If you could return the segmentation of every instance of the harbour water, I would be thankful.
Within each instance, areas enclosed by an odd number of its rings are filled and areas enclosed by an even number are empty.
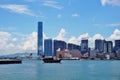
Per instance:
[[[120,80],[120,61],[118,60],[109,61],[101,60],[69,60],[64,60],[60,62],[62,63],[43,63],[43,61],[39,60],[28,60],[24,61],[23,60],[22,64],[16,64],[0,65],[0,80]]]

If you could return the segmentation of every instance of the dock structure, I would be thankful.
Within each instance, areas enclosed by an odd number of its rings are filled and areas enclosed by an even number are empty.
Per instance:
[[[22,62],[22,60],[18,59],[0,59],[0,64],[21,64]]]

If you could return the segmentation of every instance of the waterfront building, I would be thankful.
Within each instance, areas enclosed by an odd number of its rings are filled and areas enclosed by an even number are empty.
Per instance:
[[[84,53],[88,52],[88,39],[84,39],[82,40],[81,41],[81,53],[84,54]]]
[[[89,46],[88,50],[88,54],[90,57],[90,53],[91,49]]]
[[[116,56],[119,60],[120,58],[120,50],[116,50]]]
[[[95,59],[96,57],[96,50],[91,50],[90,53],[90,57],[91,59]]]
[[[79,50],[75,49],[70,51],[71,57],[73,59],[80,59],[82,56]]]
[[[58,49],[62,50],[67,48],[67,45],[65,41],[58,40],[54,40],[53,42],[54,48],[53,47],[54,51],[54,56],[56,56],[57,52]]]
[[[72,57],[71,53],[68,49],[60,50],[60,47],[57,51],[57,52],[56,56],[60,58],[67,59],[71,59]]]
[[[47,56],[53,56],[53,40],[51,39],[45,39],[44,42],[44,55]]]
[[[113,45],[112,41],[105,41],[104,39],[104,47],[103,51],[104,49],[103,53],[112,53],[113,49]]]
[[[98,52],[98,53],[102,53],[103,51],[103,45],[104,47],[103,43],[104,41],[100,39],[96,39],[95,42],[95,50],[99,51]]]
[[[104,40],[103,47],[104,45],[103,49],[103,53],[107,53],[107,41]]]
[[[113,51],[113,42],[111,41],[107,41],[108,53],[112,53]]]
[[[39,56],[43,54],[43,23],[42,22],[38,22],[38,54]]]
[[[80,46],[75,44],[69,43],[68,44],[68,50],[71,50],[76,49],[80,51]]]
[[[115,40],[115,48],[114,46],[115,50],[120,50],[120,40]]]

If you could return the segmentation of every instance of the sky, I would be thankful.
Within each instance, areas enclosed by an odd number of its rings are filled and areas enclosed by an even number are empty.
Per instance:
[[[36,51],[37,49],[37,26],[38,21],[42,21],[43,23],[43,35],[44,39],[50,38],[60,40],[66,41],[68,43],[72,43],[80,45],[80,41],[85,38],[89,40],[89,46],[93,48],[94,48],[94,40],[97,39],[104,39],[113,41],[117,39],[120,39],[120,0],[1,0],[0,3],[0,55],[10,54],[15,53],[31,51]]]

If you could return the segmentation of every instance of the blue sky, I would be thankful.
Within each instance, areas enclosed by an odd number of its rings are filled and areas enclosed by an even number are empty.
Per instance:
[[[37,29],[37,23],[38,21],[42,21],[44,26],[43,29],[45,38],[51,38],[64,40],[68,42],[79,44],[81,39],[84,38],[88,38],[92,44],[94,40],[98,38],[102,39],[104,38],[110,40],[120,39],[120,0],[3,0],[1,1],[0,2],[0,38],[3,38],[0,43],[2,43],[6,48],[10,48],[16,46],[20,49],[20,51],[24,51],[20,48],[25,46],[25,50],[35,50],[36,48],[36,43],[34,43],[29,47],[25,45],[31,43],[31,39],[35,38],[36,41]],[[28,35],[32,35],[32,37],[27,37]],[[4,51],[1,46],[1,48],[0,49]],[[4,34],[5,35],[7,36],[5,38]]]

